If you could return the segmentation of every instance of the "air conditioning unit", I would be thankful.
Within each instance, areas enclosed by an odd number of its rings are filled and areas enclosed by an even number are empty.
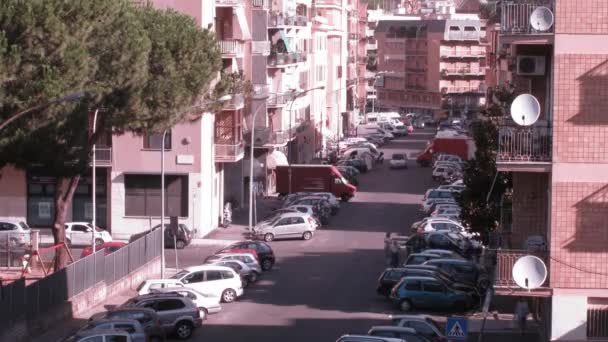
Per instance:
[[[517,74],[524,76],[530,76],[545,75],[546,64],[545,61],[546,60],[545,56],[517,56]]]

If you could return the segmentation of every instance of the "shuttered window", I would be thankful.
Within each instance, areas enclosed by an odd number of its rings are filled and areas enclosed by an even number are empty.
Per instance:
[[[161,180],[160,175],[134,175],[130,174],[125,176],[125,216],[161,216]],[[188,176],[184,175],[165,175],[165,215],[184,217],[188,216]]]

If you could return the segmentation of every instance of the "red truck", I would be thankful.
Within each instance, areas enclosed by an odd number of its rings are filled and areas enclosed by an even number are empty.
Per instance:
[[[451,154],[459,156],[463,160],[467,160],[473,157],[475,150],[474,142],[471,138],[464,136],[456,136],[452,137],[436,137],[426,148],[424,152],[417,157],[417,163],[422,166],[430,166],[433,161],[433,156],[436,154]]]
[[[347,201],[355,195],[356,187],[348,183],[335,166],[331,165],[291,165],[287,166],[276,166],[276,190],[280,195],[284,195],[295,192],[329,192],[340,198],[344,201]]]

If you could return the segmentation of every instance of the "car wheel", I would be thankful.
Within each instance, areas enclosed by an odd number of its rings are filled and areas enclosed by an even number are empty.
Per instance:
[[[269,259],[264,259],[261,266],[263,270],[267,271],[271,270],[273,266],[273,262]]]
[[[232,289],[226,289],[222,294],[222,301],[226,303],[230,303],[234,301],[235,301],[237,296],[235,291]]]
[[[258,280],[258,276],[259,276],[257,272],[252,272],[249,278],[249,282],[254,283]]]
[[[303,240],[310,240],[312,237],[312,233],[309,231],[305,231],[307,232],[304,232],[302,236]]]
[[[274,239],[274,235],[272,233],[268,233],[264,235],[264,241],[269,242],[273,241]]]
[[[103,239],[100,238],[96,238],[95,240],[95,244],[96,246],[101,244],[104,243]]]
[[[400,306],[401,311],[406,312],[410,311],[412,309],[412,305],[408,299],[401,301]]]
[[[175,329],[175,335],[180,339],[184,340],[190,338],[192,334],[193,330],[193,326],[191,322],[185,321],[181,321],[176,324]]]
[[[176,243],[176,249],[184,249],[186,245],[185,241],[181,240],[177,240]]]
[[[202,307],[200,307],[199,310],[200,314],[200,318],[203,320],[206,320],[208,317],[208,312],[206,308]]]

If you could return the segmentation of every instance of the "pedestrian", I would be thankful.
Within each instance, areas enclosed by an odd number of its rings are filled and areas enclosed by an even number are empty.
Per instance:
[[[515,311],[515,318],[518,324],[520,331],[521,334],[523,335],[525,331],[526,327],[527,317],[529,313],[529,309],[527,300],[523,297],[519,297],[519,298],[516,304]]]
[[[396,241],[392,241],[392,242],[390,246],[391,258],[391,265],[393,268],[398,267],[399,261],[399,248]]]

